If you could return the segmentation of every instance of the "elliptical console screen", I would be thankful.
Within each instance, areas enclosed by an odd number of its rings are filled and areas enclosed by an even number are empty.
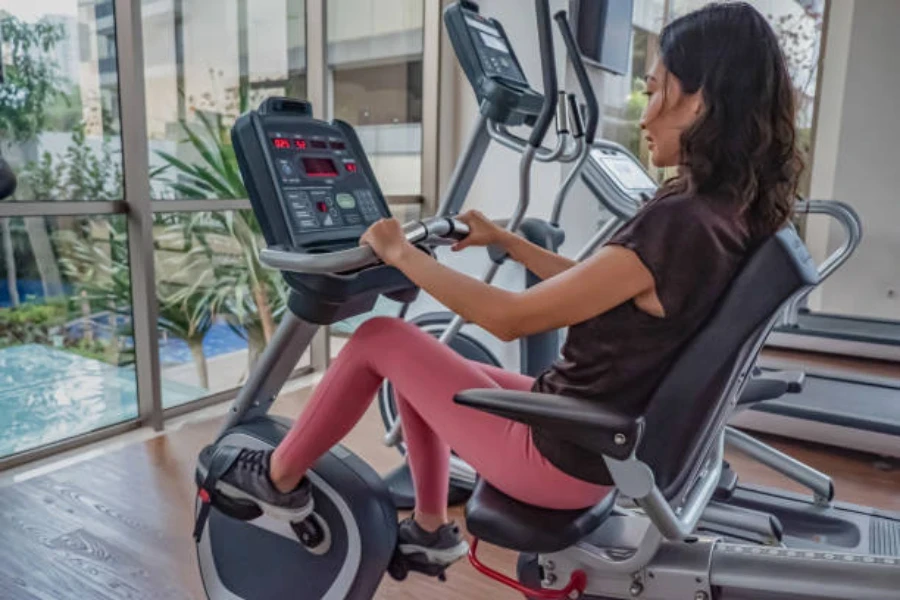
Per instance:
[[[466,11],[465,21],[469,28],[469,33],[473,40],[480,61],[485,73],[489,76],[501,77],[507,80],[526,85],[527,81],[513,54],[505,35],[492,21],[474,12]]]
[[[483,76],[490,78],[502,79],[518,86],[528,88],[528,83],[503,28],[498,21],[484,16],[459,4],[452,4],[445,12],[445,19],[450,37],[465,72],[476,89],[479,85],[478,79]]]
[[[257,213],[266,215],[260,221],[269,244],[289,245],[297,249],[355,243],[369,225],[390,214],[359,140],[351,126],[338,120],[330,123],[312,118],[311,114],[299,110],[266,110],[265,102],[263,107],[244,116],[236,123],[233,136],[243,176]],[[271,106],[294,106],[289,104],[272,102]]]
[[[656,182],[640,167],[631,159],[623,154],[597,149],[592,149],[591,155],[613,178],[623,189],[633,192],[655,190],[657,186]]]

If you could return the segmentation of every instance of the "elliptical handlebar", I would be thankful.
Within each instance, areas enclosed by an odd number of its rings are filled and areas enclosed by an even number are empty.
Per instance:
[[[544,101],[543,106],[529,137],[529,144],[536,149],[540,147],[555,114],[558,102],[558,85],[550,17],[549,0],[535,0],[535,6],[543,82],[543,91]]]
[[[260,253],[260,262],[265,266],[283,271],[310,274],[330,274],[345,273],[377,264],[380,260],[369,246],[360,246],[355,248],[327,253],[300,253],[277,247],[264,248]],[[441,217],[411,222],[403,226],[404,235],[410,243],[431,246],[448,245],[464,239],[469,233],[469,227],[459,220]]]
[[[554,16],[561,34],[585,101],[588,115],[585,131],[586,145],[591,145],[594,140],[599,121],[599,106],[582,58],[573,35],[566,11],[560,10]]]
[[[539,162],[555,162],[568,163],[576,159],[580,154],[580,143],[581,139],[571,135],[570,131],[561,131],[557,140],[557,146],[552,151],[542,145],[535,153],[535,160]],[[487,131],[490,137],[501,145],[521,154],[530,146],[529,141],[522,138],[511,132],[505,125],[489,120],[486,125]],[[567,141],[570,137],[576,141],[573,147],[567,148]]]

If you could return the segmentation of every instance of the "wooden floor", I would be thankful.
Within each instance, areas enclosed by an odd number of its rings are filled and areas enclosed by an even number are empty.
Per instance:
[[[0,600],[203,599],[191,536],[194,487],[192,481],[193,462],[200,448],[214,436],[219,419],[184,427],[145,443],[137,444],[34,479],[0,488]],[[900,511],[900,468],[871,457],[778,441],[775,445],[800,459],[835,476],[839,499]],[[500,600],[521,598],[481,577],[464,561],[452,567],[447,584],[415,576],[401,585],[386,579],[376,597],[391,600],[492,598]],[[373,408],[346,441],[382,473],[398,463],[395,453],[380,444],[382,432],[377,413]],[[744,481],[784,485],[784,479],[737,457],[729,457]],[[496,548],[484,547],[484,561],[513,573],[515,555]],[[301,393],[280,399],[276,412],[295,416],[305,398]]]

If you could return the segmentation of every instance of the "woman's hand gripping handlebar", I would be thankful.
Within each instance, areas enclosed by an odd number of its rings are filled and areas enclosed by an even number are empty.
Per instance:
[[[382,262],[389,264],[397,258],[393,253],[399,248],[416,245],[431,246],[456,244],[468,235],[469,229],[466,224],[455,219],[441,217],[408,223],[401,227],[395,219],[382,219],[371,226],[360,240],[361,245],[356,248],[326,253],[305,253],[287,250],[277,247],[263,249],[260,254],[260,260],[264,265],[283,271],[310,274],[334,274],[357,270]]]

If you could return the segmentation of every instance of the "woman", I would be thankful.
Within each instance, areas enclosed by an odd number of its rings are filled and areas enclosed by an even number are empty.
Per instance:
[[[660,35],[660,58],[646,78],[648,103],[640,124],[656,166],[679,168],[676,176],[594,256],[579,264],[540,248],[495,226],[475,211],[462,216],[472,234],[454,249],[495,244],[544,280],[524,292],[503,291],[454,271],[406,243],[397,220],[384,220],[373,225],[361,238],[384,262],[395,267],[447,307],[505,341],[560,327],[570,327],[561,359],[536,379],[467,361],[414,326],[397,319],[376,318],[361,326],[329,369],[296,424],[274,452],[232,450],[236,458],[220,481],[221,492],[257,499],[268,512],[297,520],[313,510],[306,470],[358,423],[385,377],[394,384],[418,501],[414,516],[401,523],[399,548],[413,560],[446,566],[465,554],[466,545],[457,527],[447,520],[448,467],[451,448],[497,489],[523,502],[552,509],[581,509],[597,503],[608,493],[611,482],[602,462],[527,426],[454,404],[453,396],[463,389],[496,387],[563,394],[616,404],[626,410],[640,411],[675,355],[708,316],[750,250],[788,221],[801,162],[795,148],[794,103],[791,83],[776,37],[764,18],[746,3],[709,6],[670,23]],[[200,458],[209,461],[211,447]]]

